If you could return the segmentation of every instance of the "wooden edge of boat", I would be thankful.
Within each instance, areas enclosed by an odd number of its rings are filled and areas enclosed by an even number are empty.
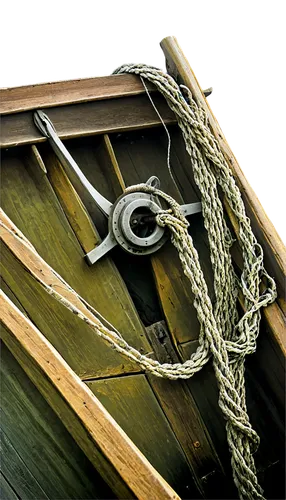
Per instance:
[[[149,499],[152,486],[152,498],[179,498],[126,435],[97,399],[35,326],[2,294],[2,338],[14,356],[54,410],[95,467],[99,470],[98,459],[98,446],[107,460],[100,471],[104,479],[119,497],[129,497],[131,492],[138,498]],[[139,79],[130,75],[106,77],[1,90],[0,94],[8,99],[6,107],[2,108],[4,125],[8,127],[8,134],[1,146],[8,147],[20,144],[34,144],[43,140],[33,125],[31,109],[49,107],[53,121],[61,138],[67,138],[157,126],[161,123],[152,108],[150,112],[145,109],[145,92]],[[241,191],[255,233],[265,252],[266,267],[276,280],[278,287],[278,300],[262,312],[277,347],[285,355],[285,334],[283,310],[285,303],[283,298],[286,263],[286,250],[277,232],[265,213],[252,189],[249,185],[226,141],[198,83],[194,74],[174,37],[168,37],[160,43],[166,56],[168,72],[178,81],[189,87],[194,97],[206,110],[213,133],[219,143]],[[165,123],[175,123],[175,119],[164,100],[154,92],[160,106],[160,112]],[[75,112],[80,128],[69,127],[70,112]],[[32,262],[16,245],[13,252],[22,262],[25,257],[31,266]],[[139,111],[133,114],[129,123],[123,114],[138,105]],[[225,202],[225,208],[235,233],[237,229],[236,221],[232,219]],[[115,110],[121,110],[121,114],[114,116]],[[12,231],[18,232],[11,222]],[[123,480],[113,480],[119,475]],[[110,124],[117,120],[116,125]]]
[[[254,191],[249,184],[236,159],[228,144],[201,88],[196,77],[175,37],[171,36],[163,39],[161,45],[163,51],[165,55],[167,70],[170,75],[174,77],[177,82],[186,85],[190,90],[197,103],[201,105],[206,112],[211,129],[223,153],[228,165],[232,172],[243,197],[248,215],[251,221],[253,229],[258,240],[264,248],[266,266],[271,275],[275,278],[279,292],[280,300],[279,305],[285,313],[284,293],[286,270],[286,249],[281,239],[274,226],[266,214]],[[226,211],[228,209],[225,202]]]
[[[94,466],[98,469],[98,447],[133,493],[139,499],[149,499],[152,490],[152,498],[159,500],[163,498],[177,500],[178,496],[134,444],[90,390],[80,379],[36,327],[10,300],[1,290],[0,297],[0,305],[1,337],[13,355],[59,417]],[[100,473],[112,490],[117,483],[114,479],[114,472],[110,473],[110,468],[107,463]],[[122,491],[114,493],[121,493],[122,498]]]
[[[0,115],[11,114],[37,109],[39,107],[46,108],[71,104],[82,103],[106,99],[113,99],[118,97],[139,95],[146,93],[141,80],[134,75],[128,74],[122,75],[112,75],[105,77],[98,77],[47,83],[0,89]],[[152,84],[147,83],[148,90],[152,91],[156,89]]]

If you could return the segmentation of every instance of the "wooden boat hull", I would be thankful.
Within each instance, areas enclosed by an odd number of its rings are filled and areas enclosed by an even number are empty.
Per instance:
[[[92,184],[113,203],[127,186],[146,181],[152,174],[160,177],[162,189],[180,202],[189,203],[199,201],[199,193],[194,181],[190,161],[174,116],[161,96],[150,85],[150,90],[172,137],[171,162],[176,178],[176,185],[170,177],[166,166],[167,136],[138,78],[127,75],[76,83],[72,94],[68,83],[55,87],[53,93],[46,88],[26,90],[31,99],[24,97],[20,89],[13,89],[4,101],[2,124],[2,181],[1,204],[4,212],[35,248],[39,255],[122,334],[129,343],[145,354],[152,353],[160,362],[175,362],[188,359],[197,346],[199,327],[190,284],[182,272],[176,251],[168,241],[155,255],[143,257],[132,256],[117,248],[90,268],[82,258],[107,234],[107,221],[86,191],[79,184],[75,192],[55,155],[33,125],[32,114],[35,108],[44,108],[53,121],[66,146]],[[1,273],[4,292],[32,323],[32,333],[39,341],[41,333],[69,366],[66,373],[83,392],[87,386],[161,476],[161,480],[119,430],[119,435],[140,469],[154,479],[151,498],[175,498],[173,490],[182,498],[238,498],[233,484],[224,420],[217,403],[218,391],[211,363],[188,381],[169,381],[144,373],[138,365],[117,353],[95,336],[91,329],[50,296],[29,273],[29,255],[12,244],[13,240],[3,234]],[[98,444],[98,426],[87,428],[87,436],[80,429],[89,425],[76,406],[69,412],[74,399],[52,379],[53,374],[43,368],[33,371],[27,358],[28,344],[20,352],[15,346],[13,328],[8,315],[4,318],[2,358],[3,454],[2,498],[148,498],[149,491],[144,481],[134,484],[123,471],[118,461],[118,455]],[[248,359],[246,369],[247,398],[250,420],[262,439],[256,458],[259,478],[268,498],[284,498],[284,399],[283,246],[238,167],[211,114],[211,125],[233,169],[255,232],[264,249],[266,267],[277,282],[278,300],[263,312],[257,352]],[[206,232],[201,214],[193,215],[190,231],[197,249],[211,296],[214,301],[213,278]],[[162,43],[172,73],[186,83],[206,107],[206,102],[191,71],[182,63],[182,56],[173,40]],[[233,258],[239,270],[241,256],[238,245],[234,245]],[[96,403],[88,390],[91,406],[96,414]],[[228,223],[235,233],[235,224],[228,218]],[[46,389],[41,381],[48,379],[50,385]]]

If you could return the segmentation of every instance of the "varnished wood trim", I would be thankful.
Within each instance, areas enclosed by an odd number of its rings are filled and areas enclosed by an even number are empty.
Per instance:
[[[93,449],[99,448],[138,499],[149,500],[151,490],[153,499],[180,499],[177,495],[153,467],[119,426],[99,401],[40,332],[16,307],[2,291],[0,295],[1,322],[4,327],[1,331],[1,336],[7,346],[36,386],[51,405],[93,464],[98,467],[98,457],[94,456]],[[77,429],[72,428],[64,410],[65,405],[68,405],[77,418]],[[82,441],[80,429],[87,431],[90,442]],[[53,400],[47,381],[56,389],[57,397]],[[115,484],[110,484],[111,489]]]
[[[62,106],[62,105],[106,99],[110,99],[118,97],[136,95],[146,92],[139,77],[132,75],[124,74],[126,75],[113,75],[105,77],[100,77],[74,80],[41,84],[10,88],[6,88],[0,89],[0,114],[9,114],[21,112],[44,107]],[[154,90],[153,84],[147,84],[150,91]]]

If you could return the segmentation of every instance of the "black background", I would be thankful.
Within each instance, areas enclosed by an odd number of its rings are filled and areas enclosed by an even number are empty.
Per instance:
[[[276,120],[283,110],[283,91],[281,100],[280,86],[275,84],[274,70],[269,69],[268,58],[260,38],[246,32],[239,37],[228,35],[226,42],[220,37],[207,37],[205,32],[199,37],[192,34],[192,28],[184,31],[184,47],[192,47],[192,62],[200,65],[200,80],[216,80],[216,110],[224,113],[224,128],[232,128],[232,142],[240,145],[240,158],[248,161],[248,174],[255,176],[257,183],[264,184],[264,198],[272,200],[272,214],[280,216],[281,231],[285,231],[284,201],[285,195],[285,161],[282,148],[285,141],[283,133]],[[72,43],[69,50],[65,50],[64,54],[58,50],[50,49],[39,58],[25,59],[25,70],[21,70],[21,65],[13,63],[13,70],[9,70],[9,64],[4,69],[2,61],[1,80],[38,80],[40,76],[40,69],[55,68],[63,70],[78,69],[91,69],[95,72],[102,72],[105,64],[111,64],[113,55],[151,55],[154,51],[155,41],[160,39],[160,31],[139,30],[133,33],[122,30],[121,34],[111,32],[103,37],[101,34],[92,40],[92,46],[87,41],[84,48],[73,50]]]

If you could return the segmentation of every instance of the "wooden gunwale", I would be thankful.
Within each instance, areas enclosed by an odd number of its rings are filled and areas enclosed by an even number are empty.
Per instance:
[[[165,55],[167,68],[168,72],[180,83],[184,83],[191,91],[194,98],[205,110],[210,123],[210,127],[223,152],[225,158],[232,172],[243,197],[246,206],[246,210],[251,220],[253,229],[259,242],[263,247],[265,256],[266,266],[268,270],[275,279],[277,284],[279,301],[279,305],[283,307],[284,303],[286,268],[286,249],[281,239],[273,225],[267,216],[256,195],[244,175],[235,157],[228,144],[201,88],[186,58],[175,37],[167,37],[162,40],[161,47]],[[279,336],[276,341],[281,345],[285,340]],[[271,313],[268,309],[268,320],[271,320]],[[276,322],[275,317],[272,321]]]
[[[0,320],[3,327],[1,331],[1,337],[7,346],[34,383],[48,401],[95,467],[98,467],[98,447],[110,462],[137,499],[148,500],[152,490],[152,498],[159,500],[163,498],[179,500],[178,496],[153,467],[119,426],[95,396],[73,371],[36,327],[19,310],[2,291],[0,295],[1,313]],[[113,476],[107,473],[108,467],[101,471],[107,483],[114,489]],[[75,418],[71,425],[70,414],[64,410],[68,406]],[[88,439],[82,437],[88,432]]]
[[[105,77],[100,77],[63,81],[9,88],[4,88],[0,89],[0,115],[17,113],[43,107],[47,108],[57,106],[94,101],[95,100],[111,99],[126,96],[132,96],[146,93],[141,80],[134,75],[113,75]],[[147,83],[149,91],[153,91],[155,87],[151,84]]]

